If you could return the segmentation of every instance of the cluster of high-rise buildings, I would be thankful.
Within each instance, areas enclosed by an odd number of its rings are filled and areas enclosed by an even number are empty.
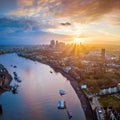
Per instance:
[[[56,40],[55,42],[55,40],[51,40],[50,43],[50,48],[60,48],[65,46],[65,43],[64,42],[60,42]]]

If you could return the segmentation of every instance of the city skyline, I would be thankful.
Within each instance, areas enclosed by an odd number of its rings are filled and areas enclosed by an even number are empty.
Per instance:
[[[77,43],[81,42],[85,43],[114,44],[120,45],[120,1],[118,0],[78,0],[73,1],[71,0],[7,0],[5,1],[0,1],[0,44],[11,45],[18,44],[37,44],[50,43],[48,42],[52,39],[57,40],[68,43],[71,42],[77,42]]]

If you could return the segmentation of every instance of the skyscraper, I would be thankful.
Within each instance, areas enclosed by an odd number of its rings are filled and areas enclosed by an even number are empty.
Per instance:
[[[55,41],[53,40],[50,41],[50,46],[51,48],[55,48]]]
[[[105,58],[105,49],[102,49],[101,52],[101,56],[104,60]]]

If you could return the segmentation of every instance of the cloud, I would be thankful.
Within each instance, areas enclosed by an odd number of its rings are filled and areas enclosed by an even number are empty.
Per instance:
[[[93,22],[100,19],[104,18],[105,15],[109,15],[112,11],[114,11],[113,15],[114,14],[120,18],[120,0],[17,0],[18,6],[19,6],[17,10],[10,11],[8,14],[9,15],[26,17],[32,17],[43,18],[43,19],[46,17],[53,17],[53,19],[56,18],[69,18],[72,22],[76,21],[76,22],[84,24]],[[117,13],[116,15],[116,11],[118,11]],[[117,19],[116,22],[118,23]]]
[[[116,10],[116,13],[113,14],[111,13],[112,24],[118,26],[120,26],[120,11],[117,12]],[[110,20],[110,15],[109,18]]]
[[[3,17],[4,18],[0,18],[0,26],[1,30],[0,28],[1,33],[13,33],[24,32],[31,31],[35,31],[35,29],[36,29],[40,30],[40,26],[38,22],[33,20],[25,19],[16,19],[18,18],[15,19]]]
[[[60,7],[61,2],[58,0],[16,0],[18,5],[18,8],[16,9],[14,9],[8,12],[6,15],[9,16],[25,17],[27,16],[28,17],[36,17],[37,15],[37,18],[48,17],[46,16],[51,16],[55,15],[56,12],[60,10],[61,6]]]
[[[64,17],[69,17],[73,19],[74,20],[76,20],[83,23],[94,21],[103,18],[105,14],[109,14],[110,12],[114,10],[114,12],[117,10],[119,10],[120,13],[120,0],[71,0],[67,1],[65,0],[61,0],[61,6],[62,6],[61,10],[56,13],[56,16],[61,17],[61,16]]]
[[[72,24],[68,22],[64,23],[60,23],[61,25],[66,26],[70,26]]]
[[[33,5],[34,1],[35,0],[17,0],[17,3],[19,7],[28,7]]]
[[[41,7],[35,8],[36,7],[32,7],[28,8],[18,8],[17,10],[9,11],[11,12],[7,13],[7,16],[11,16],[24,17],[31,17],[37,14],[41,11],[42,8]]]
[[[41,21],[29,18],[27,18],[21,17],[23,18],[15,17],[12,18],[8,17],[3,17],[1,18],[0,19],[0,34],[9,34],[18,33],[31,32],[35,32],[44,31],[44,32],[48,30],[46,29],[51,29],[49,28],[55,29],[59,26],[58,25],[57,23],[52,24],[51,21],[43,20],[39,20]]]

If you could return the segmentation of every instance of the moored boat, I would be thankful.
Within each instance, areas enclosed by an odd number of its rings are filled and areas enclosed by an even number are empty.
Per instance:
[[[17,74],[16,72],[13,72],[14,76],[14,78],[17,82],[21,82],[22,80]]]
[[[18,82],[22,82],[22,79],[20,77],[16,77],[15,80]]]
[[[59,94],[61,95],[65,95],[67,93],[63,90],[59,90]]]
[[[72,117],[72,112],[69,110],[67,110],[67,114],[69,119],[73,118]]]
[[[58,109],[65,109],[66,108],[65,101],[63,100],[58,100],[58,101],[57,105]]]
[[[17,73],[15,72],[13,72],[15,78],[16,76],[17,78]]]
[[[17,91],[18,85],[16,84],[14,84],[11,89],[14,94],[18,92]]]

